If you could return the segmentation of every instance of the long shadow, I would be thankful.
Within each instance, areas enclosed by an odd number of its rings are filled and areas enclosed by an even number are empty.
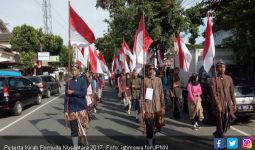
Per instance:
[[[178,149],[184,147],[184,146],[189,149],[191,148],[200,149],[213,149],[213,144],[212,146],[213,141],[213,137],[207,136],[194,136],[187,134],[183,132],[175,131],[177,130],[172,130],[168,128],[163,128],[160,133],[161,133],[167,136],[169,139],[170,144],[173,145],[177,146]],[[159,144],[163,144],[160,142],[159,140]]]
[[[132,123],[118,119],[110,118],[106,118],[104,119],[110,120],[123,126],[127,126],[127,127],[136,129],[141,126],[137,125],[139,124]]]
[[[62,112],[63,114],[64,110],[64,107],[50,106],[53,108],[58,111]]]
[[[146,144],[145,142],[145,138],[142,138],[138,136],[130,136],[126,134],[115,130],[109,129],[104,128],[96,126],[95,129],[100,132],[105,136],[96,137],[94,136],[88,137],[89,143],[90,144],[99,144],[97,143],[103,144],[120,145],[142,145]]]
[[[37,144],[52,145],[57,145],[61,146],[63,145],[67,145],[71,146],[72,144],[71,139],[68,138],[59,134],[58,132],[54,131],[50,131],[46,129],[39,129],[37,126],[38,123],[44,120],[50,119],[51,117],[50,118],[46,118],[40,119],[30,120],[31,124],[33,124],[34,127],[42,133],[42,136],[39,136],[33,139],[34,140],[33,144]],[[62,120],[58,120],[63,126],[63,123],[64,119]],[[23,142],[22,144],[24,144]],[[65,123],[64,124],[65,126]]]
[[[42,132],[48,132],[46,133],[56,134],[53,136],[1,136],[0,139],[0,145],[1,149],[7,149],[3,147],[7,145],[9,146],[24,147],[29,145],[34,146],[40,146],[38,145],[45,146],[53,145],[55,146],[57,145],[61,147],[64,145],[66,145],[71,146],[72,144],[71,139],[68,138],[60,135],[54,132],[50,131],[42,130]],[[41,149],[43,149],[42,147]]]
[[[72,141],[71,138],[68,138],[64,136],[61,136],[58,132],[52,131],[46,130],[48,129],[44,129],[40,131],[42,132],[41,133],[45,136],[43,136],[46,141],[47,141],[47,146],[48,144],[55,145],[60,145],[58,146],[66,145],[70,146],[72,145]]]
[[[189,150],[206,149],[212,149],[213,145],[207,143],[210,141],[211,142],[213,140],[209,140],[205,138],[186,136],[177,137],[161,136],[156,136],[156,145],[157,147],[163,149],[161,148],[165,147],[165,149],[173,149],[184,150],[191,149]],[[90,144],[99,144],[97,143],[103,144],[124,145],[134,145],[138,146],[141,145],[145,146],[147,143],[146,138],[144,135],[138,136],[132,136],[110,129],[103,128],[101,127],[95,127],[98,131],[105,135],[106,136],[98,137],[97,139],[93,139],[93,135],[92,137],[88,137],[90,142]]]
[[[101,113],[106,113],[110,115],[119,117],[126,120],[130,120],[131,118],[131,117],[127,115],[123,115],[122,113],[117,113],[113,111],[104,110],[100,110]]]
[[[174,121],[165,120],[165,123],[168,124],[173,125],[178,127],[182,127],[189,128],[192,126],[190,125],[188,125],[174,122]],[[184,123],[186,122],[181,122]]]

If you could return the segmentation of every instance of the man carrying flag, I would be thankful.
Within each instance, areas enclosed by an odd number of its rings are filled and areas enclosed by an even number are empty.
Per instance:
[[[80,67],[75,63],[72,68],[73,78],[69,80],[71,66],[70,65],[71,60],[70,56],[70,48],[68,54],[68,80],[66,84],[64,103],[64,109],[65,115],[64,113],[66,124],[67,129],[68,120],[70,120],[71,135],[74,147],[75,150],[78,148],[78,136],[82,137],[82,139],[86,139],[86,144],[88,144],[86,137],[86,128],[88,128],[88,115],[86,110],[87,104],[86,96],[87,92],[87,83],[84,79],[79,77]],[[71,6],[69,1],[69,43],[73,46],[82,46],[84,47],[96,41],[93,33],[87,25],[81,18],[74,10]],[[82,143],[85,144],[85,140],[81,140]]]

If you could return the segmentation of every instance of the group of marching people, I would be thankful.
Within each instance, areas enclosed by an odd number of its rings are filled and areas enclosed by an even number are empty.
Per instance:
[[[117,74],[115,74],[114,79],[114,85],[116,89],[117,93],[118,96],[121,102],[125,107],[128,115],[131,115],[131,107],[135,112],[135,116],[138,122],[139,117],[138,116],[139,103],[140,91],[142,85],[142,81],[141,77],[138,77],[138,74],[134,71],[131,73],[125,73],[125,70],[122,70],[121,74],[117,69]]]
[[[198,73],[192,73],[189,79],[188,84],[184,87],[179,76],[180,69],[177,67],[173,68],[169,67],[156,70],[153,64],[148,64],[145,69],[145,76],[136,73],[136,69],[131,73],[125,73],[124,69],[120,74],[118,70],[113,79],[116,90],[121,101],[126,107],[128,116],[129,115],[132,107],[135,112],[135,117],[142,125],[146,134],[148,144],[152,146],[155,144],[155,135],[165,124],[164,117],[165,119],[165,111],[169,109],[168,107],[172,107],[172,113],[174,118],[178,120],[180,119],[184,103],[182,90],[187,88],[187,101],[188,111],[192,125],[192,130],[197,130],[201,128],[201,123],[204,119],[201,94],[202,96],[202,90],[199,79]],[[217,119],[216,131],[213,133],[214,137],[224,137],[224,134],[229,130],[231,123],[235,118],[236,104],[233,87],[233,82],[231,77],[225,74],[225,64],[221,59],[216,65],[216,76],[212,78],[210,85],[212,103],[212,107],[214,110],[214,114]]]
[[[155,135],[165,124],[165,112],[169,106],[169,101],[171,104],[174,118],[179,120],[183,104],[183,96],[182,92],[183,86],[179,74],[179,67],[156,70],[153,64],[148,64],[141,72],[145,72],[145,76],[138,74],[135,69],[132,73],[126,73],[123,69],[120,74],[118,71],[112,79],[113,82],[121,102],[125,107],[128,115],[131,115],[131,109],[135,111],[135,117],[141,124],[144,128],[144,133],[146,133],[147,141],[150,146],[155,145]],[[66,83],[64,107],[66,122],[70,121],[71,134],[74,146],[78,146],[78,136],[86,138],[86,128],[88,128],[89,117],[92,110],[96,114],[97,107],[97,103],[102,101],[102,91],[104,84],[102,76],[97,74],[92,74],[88,72],[80,75],[80,69],[78,65],[72,65],[72,71],[73,77]],[[213,111],[217,119],[216,126],[216,131],[212,134],[216,137],[223,137],[230,127],[231,123],[235,118],[236,104],[234,93],[234,85],[231,77],[225,74],[225,65],[223,61],[219,61],[216,65],[216,75],[212,79],[210,84],[212,104]],[[199,81],[198,73],[193,73],[190,77],[188,84],[186,87],[188,92],[187,98],[188,102],[188,110],[192,124],[192,129],[196,130],[200,128],[200,123],[204,118],[203,113],[203,109],[201,101],[202,90]]]

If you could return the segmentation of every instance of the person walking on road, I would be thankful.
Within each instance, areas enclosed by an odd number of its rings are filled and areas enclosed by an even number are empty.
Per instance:
[[[103,75],[97,74],[97,79],[96,77],[97,81],[97,92],[98,102],[100,102],[101,104],[102,100],[102,91],[104,87],[104,82],[102,76]]]
[[[201,103],[202,99],[201,98],[202,91],[201,86],[198,79],[198,75],[197,73],[193,73],[190,78],[187,86],[188,94],[188,98],[187,96],[188,103],[189,115],[193,125],[192,129],[195,130],[199,129],[200,127],[199,121],[200,123],[204,118],[203,113],[203,109]]]
[[[171,95],[173,102],[172,100],[173,104],[173,115],[175,119],[180,119],[180,110],[182,106],[182,96],[181,81],[179,75],[179,68],[177,67],[174,68],[174,73],[170,87],[170,93],[173,95]]]
[[[88,129],[88,115],[86,111],[87,103],[86,99],[87,91],[87,84],[85,80],[81,77],[79,77],[80,71],[80,67],[76,64],[72,66],[72,70],[73,78],[68,81],[67,80],[65,92],[64,107],[65,118],[66,120],[70,120],[71,136],[72,136],[73,145],[77,148],[78,144],[78,136],[82,137],[81,139],[87,138],[85,136],[85,131],[87,127]],[[83,143],[84,141],[85,140],[80,141]]]
[[[138,73],[137,75],[136,70],[134,70],[133,73],[133,78],[131,80],[131,92],[132,102],[131,100],[132,110],[136,111],[135,112],[135,117],[138,123],[139,116],[138,113],[139,115],[138,109],[139,111],[139,104],[140,94],[142,83],[142,82],[141,78],[138,78]]]
[[[126,82],[126,77],[124,72],[126,71],[123,70],[119,78],[119,88],[121,99],[121,103],[123,103],[126,108],[127,104],[124,98],[125,98],[125,94]]]
[[[236,117],[234,113],[235,113],[236,109],[236,100],[234,94],[234,87],[233,82],[231,77],[227,75],[225,75],[225,71],[226,67],[224,62],[221,60],[219,60],[216,65],[217,74],[216,76],[212,78],[211,84],[212,98],[213,103],[217,120],[216,125],[216,131],[213,133],[214,137],[220,138],[219,137],[223,138],[225,133],[229,130],[231,123]]]
[[[142,91],[140,103],[141,104],[140,108],[142,113],[142,117],[144,122],[146,131],[146,135],[149,146],[151,146],[155,145],[155,140],[154,135],[158,132],[159,132],[162,126],[164,126],[165,106],[163,90],[161,79],[157,77],[155,77],[155,69],[153,63],[149,65],[148,77],[144,77],[144,87],[142,87]]]
[[[127,112],[129,116],[131,113],[131,82],[130,73],[126,73],[126,77],[125,92],[125,98],[124,98],[126,102],[127,106]]]
[[[95,114],[97,111],[97,102],[98,104],[97,90],[98,89],[96,76],[94,73],[92,76],[93,86],[92,85],[93,94],[93,110]]]

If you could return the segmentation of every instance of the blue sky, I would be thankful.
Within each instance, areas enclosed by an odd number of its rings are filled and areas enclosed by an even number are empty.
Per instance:
[[[42,4],[42,0],[1,0],[0,11],[0,18],[6,23],[9,30],[13,30],[13,27],[18,26],[23,24],[27,24],[32,26],[36,28],[43,28],[43,23]],[[96,37],[102,37],[107,30],[107,24],[102,20],[109,19],[109,13],[99,8],[98,9],[95,7],[96,3],[96,0],[71,0],[71,5],[84,20],[93,31]],[[64,43],[67,44],[68,38],[68,0],[51,0],[52,24],[52,28],[53,34],[60,35],[64,39]],[[183,4],[186,8],[191,6],[195,4],[194,0],[184,0]],[[197,38],[197,43],[201,43],[203,41],[203,37]],[[203,32],[205,28],[200,27],[201,31]],[[183,39],[187,42],[187,36]]]

